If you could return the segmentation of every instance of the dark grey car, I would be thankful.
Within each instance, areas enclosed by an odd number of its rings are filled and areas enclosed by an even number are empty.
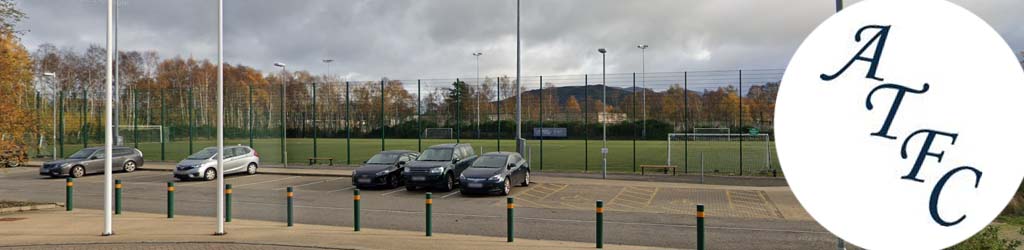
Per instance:
[[[358,168],[352,171],[352,185],[359,188],[378,187],[394,188],[404,184],[404,180],[401,173],[404,171],[405,165],[418,157],[419,153],[414,151],[404,150],[392,150],[378,153],[365,162]]]
[[[528,186],[530,183],[530,170],[528,162],[518,153],[514,152],[492,152],[483,155],[477,158],[470,168],[465,170],[460,177],[460,192],[463,194],[494,194],[507,195],[510,193],[512,185]]]
[[[56,177],[67,176],[78,178],[88,174],[104,172],[104,163],[105,151],[103,147],[93,147],[80,150],[65,159],[47,162],[42,165],[40,169],[40,175]],[[112,166],[115,171],[133,172],[139,167],[143,166],[144,161],[142,152],[137,149],[128,147],[113,147],[112,152]]]
[[[406,164],[404,175],[406,190],[414,190],[420,187],[434,187],[438,188],[442,191],[451,191],[458,183],[458,177],[464,170],[468,168],[477,157],[471,145],[469,144],[441,144],[432,146],[420,154],[416,160]]]

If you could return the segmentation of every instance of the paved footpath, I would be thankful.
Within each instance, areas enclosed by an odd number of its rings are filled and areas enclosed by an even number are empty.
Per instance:
[[[103,215],[101,210],[76,209],[71,212],[52,210],[28,212],[0,215],[0,228],[4,228],[0,238],[0,249],[245,249],[448,249],[454,250],[467,249],[594,249],[593,243],[519,239],[512,243],[507,243],[505,238],[435,233],[432,237],[427,237],[420,232],[372,229],[364,229],[360,232],[355,232],[349,227],[298,224],[290,228],[278,223],[262,221],[235,219],[226,224],[227,236],[212,236],[213,221],[210,217],[177,216],[173,219],[167,219],[161,214],[127,212],[116,216],[115,236],[101,236]],[[655,249],[659,248],[605,244],[606,249]]]

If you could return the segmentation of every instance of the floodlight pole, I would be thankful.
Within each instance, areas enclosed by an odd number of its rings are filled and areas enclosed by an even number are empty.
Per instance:
[[[286,65],[283,63],[277,62],[273,65],[282,69],[282,81],[281,106],[282,110],[281,123],[281,151],[282,163],[285,168],[287,168],[287,127],[287,118],[286,98],[287,94],[286,87],[287,83],[290,78],[287,80],[283,78],[287,75]]]
[[[606,54],[607,50],[603,48],[598,49],[602,56],[602,109],[600,114],[603,113],[604,115],[604,119],[599,119],[602,124],[602,140],[603,144],[601,152],[602,154],[602,178],[606,178],[607,170],[607,156],[608,152],[607,143],[607,123],[609,118],[609,114],[607,112],[607,107],[606,90],[607,86],[606,79]]]
[[[225,198],[224,169],[223,160],[224,162],[224,94],[223,43],[223,0],[218,0],[217,12],[218,18],[217,72],[217,154],[216,158],[217,164],[217,182],[215,195],[217,198],[217,229],[214,235],[225,235],[224,225],[225,221]]]
[[[313,157],[316,158],[317,156],[317,151],[318,143],[317,145],[318,133],[318,126],[316,118],[317,112],[316,101],[316,86],[314,80],[313,97],[313,126],[314,134],[313,153]],[[327,70],[327,74],[324,78],[324,83],[329,84],[328,80],[331,77],[330,64],[335,60],[331,59],[323,59],[322,62],[326,64]]]
[[[480,70],[479,69],[479,57],[484,53],[480,52],[472,53],[476,60],[476,79],[478,87],[476,94],[476,135],[476,139],[480,139],[481,135],[480,126],[481,119],[480,118],[480,96],[482,92],[482,86],[479,75]]]
[[[105,122],[106,124],[104,152],[104,228],[102,235],[106,236],[113,235],[112,220],[112,194],[113,190],[112,171],[112,152],[113,136],[112,132],[113,128],[113,104],[112,100],[113,96],[114,58],[114,36],[115,38],[114,24],[115,0],[107,0],[107,53],[105,93]]]
[[[516,142],[516,152],[523,154],[523,149],[521,133],[522,128],[521,119],[521,95],[520,91],[521,71],[521,61],[520,57],[521,53],[520,42],[521,44],[520,33],[520,1],[516,0],[516,82],[515,86],[516,96],[516,110],[515,114],[516,124],[516,130],[515,134]]]
[[[642,89],[643,87],[642,94],[642,118],[643,116],[642,126],[641,137],[646,138],[646,123],[647,119],[646,100],[646,87],[645,76],[646,78],[645,69],[645,50],[650,47],[646,44],[642,44],[637,46],[641,50],[642,54],[642,64],[641,85]]]

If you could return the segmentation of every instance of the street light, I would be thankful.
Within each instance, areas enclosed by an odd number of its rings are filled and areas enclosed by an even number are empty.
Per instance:
[[[643,116],[641,137],[646,139],[646,123],[647,119],[646,104],[646,96],[645,73],[645,51],[649,46],[645,44],[641,44],[636,47],[642,50],[642,72],[641,76],[642,88],[642,116]]]
[[[609,114],[607,112],[607,108],[606,89],[607,85],[606,80],[606,56],[607,50],[603,48],[599,48],[598,52],[602,54],[602,113],[604,113],[604,118],[602,124],[603,133],[602,135],[603,145],[601,153],[602,153],[602,178],[606,178],[607,168],[607,156],[608,152],[606,135],[607,133],[607,123],[609,118]]]
[[[282,105],[281,132],[282,163],[285,168],[287,168],[287,141],[286,143],[287,131],[286,133],[287,127],[286,121],[287,113],[287,109],[285,105],[287,96],[286,87],[287,80],[282,79]],[[285,64],[280,62],[275,62],[273,65],[282,69],[282,78],[287,73]]]
[[[225,209],[226,203],[225,193],[224,168],[224,97],[223,39],[223,0],[219,0],[217,4],[218,20],[217,68],[217,127],[216,131],[217,135],[217,154],[216,158],[217,170],[216,176],[217,182],[217,214],[217,228],[214,235],[225,235],[225,221],[226,213]]]
[[[53,160],[57,160],[57,147],[56,143],[57,131],[57,89],[55,78],[56,74],[52,72],[45,72],[43,75],[48,78],[52,87],[54,91],[53,108],[53,118],[52,127],[53,131],[51,144],[53,145],[53,152],[52,156]]]
[[[479,57],[484,53],[480,52],[476,52],[472,54],[476,59],[476,79],[478,86],[476,97],[476,121],[477,139],[480,139],[480,121],[481,123],[480,116],[480,96],[482,92],[482,86],[479,75]]]

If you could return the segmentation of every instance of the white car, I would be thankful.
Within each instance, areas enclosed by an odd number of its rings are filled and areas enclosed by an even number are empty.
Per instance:
[[[191,155],[178,163],[174,170],[174,176],[180,180],[196,179],[211,180],[215,180],[217,176],[216,161],[217,147],[208,147]],[[259,164],[259,154],[253,149],[249,147],[240,145],[236,146],[225,146],[224,151],[225,155],[224,160],[224,174],[228,174],[245,173],[251,175],[256,174]]]

